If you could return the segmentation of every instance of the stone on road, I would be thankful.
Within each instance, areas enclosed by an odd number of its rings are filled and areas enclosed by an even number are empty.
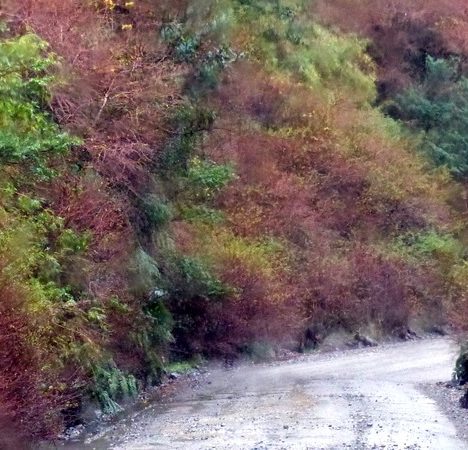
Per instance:
[[[458,438],[455,427],[434,402],[417,387],[423,383],[433,383],[450,379],[456,348],[449,339],[430,339],[375,348],[309,356],[299,361],[260,366],[242,366],[232,370],[215,370],[208,377],[208,382],[198,389],[182,392],[169,405],[150,408],[133,417],[131,422],[122,423],[80,448],[129,450],[178,449],[358,449],[459,450],[468,449],[467,443]]]

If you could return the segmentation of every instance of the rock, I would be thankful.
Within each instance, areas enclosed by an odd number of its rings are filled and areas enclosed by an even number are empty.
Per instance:
[[[408,340],[419,339],[419,335],[411,329],[407,327],[402,327],[397,329],[393,332],[398,336],[399,339],[404,340]]]
[[[378,343],[374,340],[368,337],[369,336],[361,335],[359,332],[355,334],[354,338],[357,342],[362,344],[367,347],[374,347],[378,346]]]
[[[79,425],[67,429],[62,437],[63,439],[68,440],[73,440],[78,438],[85,430],[85,428],[83,424],[79,424]]]
[[[429,331],[434,334],[436,334],[442,336],[446,336],[449,334],[447,330],[442,326],[438,325],[434,325]]]
[[[168,377],[169,379],[174,380],[178,379],[180,376],[181,375],[175,372],[173,372],[168,375]]]
[[[465,393],[465,394],[460,400],[460,406],[463,408],[468,409],[468,389]]]

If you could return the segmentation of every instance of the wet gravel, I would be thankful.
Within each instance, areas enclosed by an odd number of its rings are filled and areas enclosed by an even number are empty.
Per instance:
[[[322,355],[308,355],[274,364],[244,365],[227,370],[213,367],[208,373],[196,375],[191,387],[181,383],[171,399],[147,407],[84,441],[66,444],[69,450],[94,450],[217,449],[335,449],[468,450],[468,442],[463,430],[463,421],[459,422],[448,404],[453,391],[435,383],[450,379],[456,347],[448,338],[417,341],[365,349],[343,351]]]
[[[455,384],[449,381],[445,382],[440,381],[436,383],[423,385],[421,388],[427,395],[436,401],[439,407],[455,426],[460,439],[468,442],[468,409],[462,408],[459,401],[463,395],[466,388]]]

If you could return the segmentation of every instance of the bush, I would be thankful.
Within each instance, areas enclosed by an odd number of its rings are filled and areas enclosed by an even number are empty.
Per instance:
[[[468,116],[468,79],[459,75],[459,61],[455,59],[438,59],[427,56],[425,75],[421,84],[410,89],[396,98],[397,115],[415,130],[423,132],[423,141],[422,148],[437,165],[447,166],[451,173],[460,178],[468,178],[468,146],[467,142]]]
[[[210,161],[204,161],[197,157],[195,157],[190,162],[187,175],[187,188],[189,191],[189,195],[198,201],[203,201],[212,200],[228,183],[234,179],[234,171],[232,167],[228,165],[220,165]]]
[[[106,414],[113,415],[123,410],[117,401],[135,397],[138,393],[138,388],[136,380],[134,376],[123,373],[113,362],[108,364],[97,366],[93,369],[93,384],[91,390],[91,394],[99,403],[103,412]]]
[[[464,344],[461,348],[460,353],[458,357],[456,362],[454,375],[456,380],[461,384],[465,384],[468,383],[468,344]]]
[[[209,270],[200,260],[191,257],[183,256],[176,259],[175,266],[177,271],[176,276],[176,283],[173,282],[171,287],[175,295],[189,298],[194,297],[199,297],[213,299],[218,299],[223,297],[227,291],[227,287],[222,284]]]
[[[445,263],[448,267],[452,267],[455,263],[459,262],[463,254],[463,249],[461,243],[452,236],[448,234],[441,234],[433,230],[425,232],[413,232],[400,235],[397,239],[395,247],[400,253],[412,256],[420,260],[436,258]]]
[[[176,172],[185,174],[188,169],[190,159],[193,157],[201,141],[202,133],[211,129],[213,125],[216,115],[213,111],[205,108],[188,105],[178,109],[173,116],[172,122],[177,129],[176,136],[170,139],[163,152],[160,160],[162,169],[171,173]]]
[[[154,229],[158,230],[168,224],[172,218],[172,213],[170,205],[166,202],[163,202],[155,196],[151,195],[144,199],[142,208],[147,220],[148,224]]]
[[[33,173],[43,178],[50,176],[50,171],[47,166],[47,158],[51,156],[65,153],[72,145],[79,144],[79,140],[61,132],[44,111],[44,107],[49,97],[49,88],[54,80],[49,73],[57,63],[56,56],[47,52],[48,45],[33,34],[29,34],[22,37],[0,41],[0,73],[2,77],[2,82],[0,86],[0,121],[2,125],[0,129],[0,164],[4,165],[21,163],[24,167],[28,166]]]

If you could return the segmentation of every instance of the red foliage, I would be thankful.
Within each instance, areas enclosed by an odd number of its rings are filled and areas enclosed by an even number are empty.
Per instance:
[[[175,331],[175,336],[179,349],[185,350],[187,354],[200,353],[216,356],[234,357],[248,345],[254,342],[261,342],[274,344],[289,343],[292,336],[296,335],[304,326],[300,302],[296,296],[294,287],[282,274],[278,273],[277,286],[257,272],[248,269],[242,262],[234,259],[225,262],[220,278],[228,285],[236,287],[237,291],[227,298],[220,301],[198,297],[181,301],[170,306],[174,317],[182,319]],[[280,296],[276,300],[272,298],[276,293]]]
[[[365,159],[354,158],[336,149],[337,137],[329,133],[323,123],[329,123],[332,129],[345,130],[356,125],[358,114],[346,105],[326,121],[320,117],[320,104],[301,87],[292,85],[276,86],[271,79],[262,77],[260,70],[245,63],[231,72],[219,93],[221,116],[207,146],[211,155],[218,160],[234,161],[240,178],[220,197],[218,205],[227,212],[230,225],[235,232],[243,236],[257,237],[266,235],[289,241],[296,255],[289,281],[284,283],[303,303],[307,312],[294,320],[302,326],[304,320],[330,328],[340,326],[352,330],[364,323],[373,322],[386,331],[403,326],[411,315],[423,309],[435,318],[441,316],[443,286],[439,276],[428,268],[419,270],[400,260],[382,257],[380,251],[371,245],[377,241],[383,241],[394,234],[427,227],[427,216],[442,222],[450,220],[448,208],[422,194],[418,196],[409,192],[397,200],[384,192],[372,193]],[[263,296],[259,279],[253,285],[259,290],[250,292],[248,277],[233,263],[226,280],[246,291],[243,301],[226,306],[236,318],[249,317],[255,323],[256,312],[249,310],[259,305],[259,316],[266,315],[273,328],[281,327],[274,315],[270,317],[265,311],[273,309],[271,303],[250,302]],[[359,143],[371,156],[373,163],[383,171],[395,162],[388,159],[392,149],[385,150],[389,143],[370,136],[368,140]],[[297,130],[304,126],[304,133],[281,134],[272,131],[281,126],[290,126]],[[240,320],[230,330],[243,330],[239,335],[248,334],[248,326]],[[241,121],[253,121],[262,123],[266,128],[253,130]],[[304,111],[314,111],[314,120],[304,116]],[[230,132],[234,123],[238,127],[235,134]],[[261,333],[262,327],[259,323],[254,330]]]
[[[438,56],[454,53],[468,54],[468,11],[465,0],[429,0],[406,1],[402,0],[368,0],[357,2],[350,0],[321,0],[314,3],[313,12],[327,24],[340,27],[345,31],[359,34],[371,39],[371,51],[380,68],[380,93],[384,98],[405,86],[424,66],[424,58],[427,53]]]
[[[116,196],[111,199],[106,190],[105,184],[97,178],[89,181],[85,184],[80,179],[68,178],[54,185],[53,206],[57,214],[65,219],[66,226],[71,227],[81,232],[91,232],[94,243],[104,248],[105,241],[117,236],[121,238],[130,233],[129,225],[127,217],[128,211],[125,199]],[[115,255],[120,254],[122,249],[129,243],[124,241],[113,249]]]
[[[139,1],[131,8],[115,8],[111,10],[97,8],[90,2],[69,2],[42,0],[35,1],[21,0],[6,3],[5,10],[8,14],[8,20],[19,28],[32,30],[51,44],[52,48],[64,61],[60,76],[67,82],[56,86],[50,106],[57,120],[72,132],[86,138],[84,146],[87,154],[87,163],[103,178],[108,192],[112,187],[135,195],[147,188],[150,181],[148,172],[157,155],[157,150],[167,138],[167,111],[180,101],[179,87],[174,77],[183,70],[182,66],[175,66],[167,56],[167,49],[164,44],[158,42],[154,35],[160,24],[164,5],[158,5],[156,12],[153,2]],[[75,156],[79,161],[83,154],[83,149],[77,149]],[[121,27],[131,25],[130,29]]]
[[[45,362],[41,357],[40,349],[35,348],[32,343],[28,341],[32,324],[24,310],[22,292],[9,280],[0,275],[0,401],[0,448],[21,448],[21,442],[23,438],[32,436],[37,439],[52,438],[60,431],[61,423],[60,412],[65,403],[64,397],[55,395],[53,391],[48,390],[48,381],[40,369]],[[0,260],[0,274],[3,268]]]

